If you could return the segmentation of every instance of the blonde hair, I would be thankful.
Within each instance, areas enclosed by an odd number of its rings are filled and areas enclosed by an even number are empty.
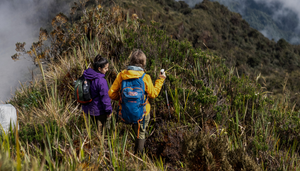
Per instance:
[[[144,69],[146,64],[146,54],[145,56],[144,52],[139,49],[136,50],[132,52],[130,57],[130,61],[129,65],[131,66],[135,66],[140,67]]]

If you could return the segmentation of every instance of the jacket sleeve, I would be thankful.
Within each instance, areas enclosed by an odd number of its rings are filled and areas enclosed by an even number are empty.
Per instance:
[[[121,86],[122,79],[120,73],[117,76],[117,77],[114,82],[110,88],[108,92],[109,97],[113,100],[119,100],[120,98],[120,93],[119,93]]]
[[[156,98],[159,94],[162,87],[165,79],[161,78],[160,78],[155,81],[155,85],[153,85],[151,78],[149,75],[146,75],[144,79],[146,92],[148,93],[148,97],[151,98]]]
[[[111,99],[109,98],[108,93],[108,85],[106,79],[102,79],[105,80],[101,82],[103,83],[101,84],[99,93],[100,97],[100,102],[102,103],[103,109],[104,110],[106,114],[108,114],[112,113]]]

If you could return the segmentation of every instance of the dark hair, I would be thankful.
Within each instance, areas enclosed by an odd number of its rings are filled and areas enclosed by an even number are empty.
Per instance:
[[[107,59],[102,57],[102,56],[98,54],[94,59],[93,67],[95,71],[98,71],[99,66],[100,68],[104,68],[105,66],[108,62],[108,60]]]
[[[142,67],[143,69],[145,68],[146,56],[143,51],[142,51],[139,49],[136,50],[131,53],[130,60],[130,64],[128,65]]]

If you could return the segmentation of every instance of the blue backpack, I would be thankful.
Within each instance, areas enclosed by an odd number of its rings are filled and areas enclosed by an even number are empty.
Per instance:
[[[139,129],[140,127],[140,123],[143,119],[145,125],[145,122],[146,106],[147,98],[145,99],[146,92],[145,91],[145,85],[143,79],[145,75],[145,72],[140,78],[124,80],[122,81],[120,95],[121,95],[121,99],[119,101],[119,111],[118,118],[120,119],[124,122],[128,124],[139,124]]]

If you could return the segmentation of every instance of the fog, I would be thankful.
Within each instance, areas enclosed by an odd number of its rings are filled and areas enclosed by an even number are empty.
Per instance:
[[[30,18],[33,12],[25,13],[28,8],[26,1],[19,0],[21,2],[11,1],[5,1],[1,0],[0,11],[0,19],[1,23],[0,28],[0,79],[1,77],[0,86],[0,101],[5,101],[9,99],[14,92],[14,91],[19,85],[19,81],[24,82],[30,79],[30,70],[34,67],[31,62],[29,57],[22,57],[20,61],[15,62],[10,58],[15,52],[15,43],[20,42],[26,42],[29,44],[34,41],[34,37],[37,37],[38,33],[33,31],[37,31],[38,27],[26,23]],[[14,3],[20,4],[18,5]]]
[[[0,0],[0,72],[0,103],[9,100],[12,96],[17,88],[20,86],[19,82],[26,82],[30,81],[32,77],[31,72],[32,69],[38,70],[29,57],[23,56],[16,62],[11,59],[11,56],[16,53],[15,48],[15,44],[18,42],[26,42],[26,48],[29,49],[32,42],[37,41],[40,27],[47,27],[47,23],[59,12],[64,12],[68,13],[70,3],[61,4],[64,2],[60,1],[59,7],[57,4],[58,0]]]
[[[297,26],[293,29],[295,29],[295,31],[300,31],[300,21],[299,23],[300,17],[300,10],[299,12],[300,1],[298,0],[253,0],[257,3],[260,4],[265,5],[271,9],[274,9],[272,15],[273,19],[276,21],[280,22],[280,20],[284,17],[290,16],[292,12],[294,14],[295,14],[298,20]]]
[[[229,10],[234,11],[240,13],[243,17],[247,17],[244,11],[248,8],[252,8],[263,11],[272,18],[279,27],[281,27],[281,31],[275,24],[269,25],[265,25],[264,28],[256,28],[263,34],[270,39],[278,40],[283,37],[287,39],[291,43],[296,44],[300,44],[300,38],[296,35],[300,35],[300,10],[297,9],[300,5],[300,0],[209,0],[212,1],[217,1],[222,4],[228,7]],[[184,0],[190,7],[194,7],[198,3],[202,2],[204,0]],[[285,31],[290,31],[294,33],[294,35],[290,35],[286,37],[283,35]]]
[[[209,0],[212,1],[217,1],[222,4],[226,6],[230,6],[232,3],[233,2],[240,3],[242,1],[247,1],[245,0]],[[175,0],[178,1],[184,1],[191,7],[193,7],[197,4],[202,2],[204,0]]]
[[[300,18],[300,9],[299,11],[300,1],[298,0],[210,0],[213,1],[217,1],[222,4],[230,8],[230,7],[233,3],[237,3],[241,9],[241,13],[243,13],[243,10],[246,6],[248,2],[254,1],[258,4],[260,4],[265,5],[274,10],[272,11],[273,15],[272,15],[275,20],[283,16],[285,16],[291,11],[297,14],[298,18]],[[191,7],[193,7],[198,3],[202,2],[204,0],[182,0],[184,1]],[[178,0],[177,0],[175,1],[180,1]]]

